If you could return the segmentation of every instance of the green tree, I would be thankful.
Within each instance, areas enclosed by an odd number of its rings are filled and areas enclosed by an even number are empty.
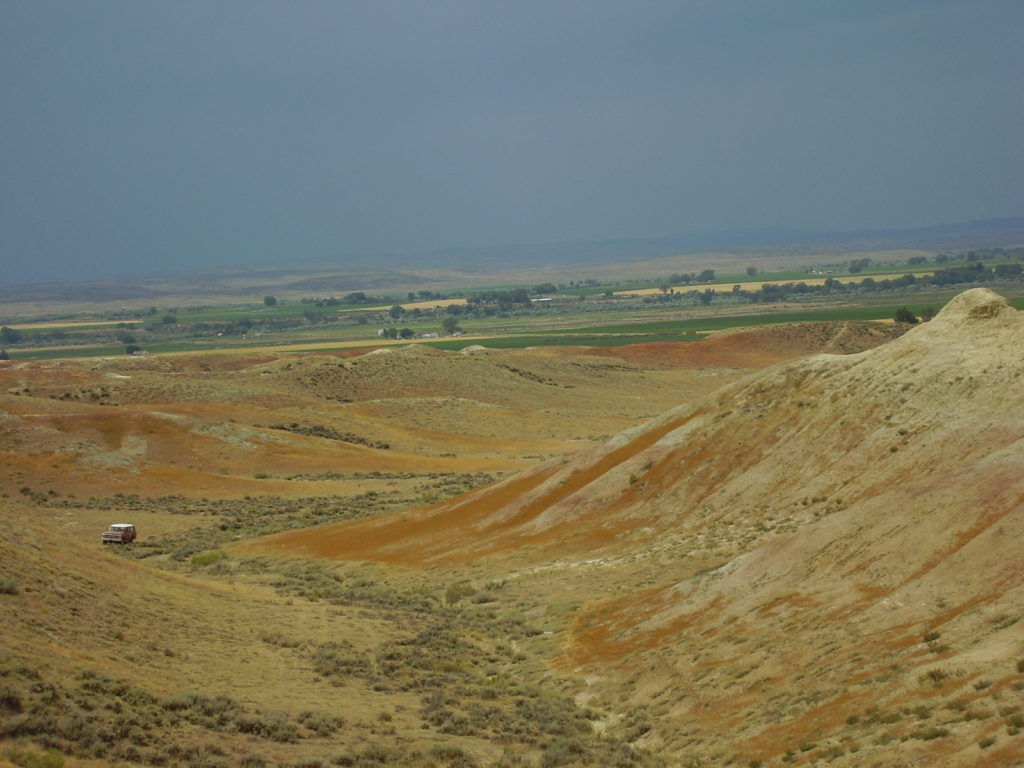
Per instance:
[[[716,278],[715,274],[715,270],[711,269],[704,269],[697,277],[697,282],[703,282],[708,283],[713,282]]]
[[[392,319],[396,320],[401,318],[405,314],[405,310],[401,305],[395,304],[390,308],[389,313]]]
[[[751,266],[746,269],[746,274],[751,277],[758,275],[758,267]]]
[[[403,339],[410,339],[415,336],[415,332],[411,329],[407,327],[403,327],[399,332],[399,336]]]
[[[3,326],[0,330],[0,336],[5,344],[14,344],[20,342],[23,337],[21,331],[11,328],[7,326]]]
[[[266,295],[263,300],[264,305],[268,307],[272,307],[276,305],[278,301],[276,297],[272,295]]]
[[[0,360],[9,360],[10,356],[7,349],[3,348],[4,349],[0,349]]]
[[[872,263],[872,259],[867,257],[862,259],[852,260],[849,265],[848,272],[855,274],[860,272],[867,267]]]
[[[442,325],[443,330],[449,335],[453,335],[462,330],[459,325],[457,317],[450,315],[443,318]]]
[[[894,317],[895,322],[899,323],[912,324],[918,322],[917,318],[905,305],[896,310]]]

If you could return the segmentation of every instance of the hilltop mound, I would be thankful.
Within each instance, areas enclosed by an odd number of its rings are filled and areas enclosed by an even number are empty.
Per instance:
[[[1022,741],[1001,742],[984,704],[1005,697],[1007,718],[1020,708],[1024,681],[1024,550],[1024,361],[1024,318],[991,290],[975,288],[952,301],[936,318],[885,345],[852,355],[825,354],[782,364],[616,436],[602,445],[429,509],[271,537],[259,549],[415,565],[476,563],[521,574],[558,571],[564,584],[629,567],[646,578],[579,612],[564,642],[561,670],[594,677],[587,696],[610,701],[628,680],[636,706],[664,697],[663,723],[644,738],[645,745],[682,758],[691,750],[725,759],[816,759],[847,755],[847,766],[893,754],[938,765],[1012,765],[1024,760]],[[937,714],[944,707],[988,713],[969,717]],[[707,733],[723,734],[714,748],[706,744]],[[912,710],[923,724],[902,723]]]

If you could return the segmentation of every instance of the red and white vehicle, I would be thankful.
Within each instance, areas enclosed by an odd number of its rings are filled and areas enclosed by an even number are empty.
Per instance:
[[[102,544],[115,543],[121,543],[121,544],[133,542],[137,536],[137,532],[134,524],[122,523],[116,523],[110,525],[106,531],[102,534]]]

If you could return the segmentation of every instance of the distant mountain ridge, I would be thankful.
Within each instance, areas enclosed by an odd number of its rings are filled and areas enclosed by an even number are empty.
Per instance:
[[[501,263],[513,260],[522,265],[559,264],[639,259],[713,250],[730,251],[785,247],[813,247],[838,253],[875,249],[879,250],[900,249],[949,250],[1003,246],[1013,243],[1024,243],[1024,216],[966,222],[949,223],[917,228],[823,232],[782,227],[733,230],[714,232],[678,234],[655,238],[627,238],[598,241],[573,241],[474,248],[450,248],[414,254],[394,254],[396,260],[412,259],[421,264],[443,263],[468,269],[474,265]]]
[[[295,259],[276,264],[226,265],[199,272],[164,271],[45,282],[11,282],[0,286],[0,302],[53,301],[122,301],[192,294],[198,288],[226,295],[257,295],[284,290],[341,293],[362,290],[377,290],[396,285],[432,285],[435,280],[422,274],[422,270],[446,269],[466,275],[493,273],[496,269],[583,266],[598,267],[602,265],[687,254],[776,252],[787,249],[806,253],[835,254],[840,261],[843,253],[911,249],[952,252],[989,247],[1011,247],[1024,245],[1024,216],[901,229],[822,232],[781,227],[680,234],[659,237],[468,247],[386,253],[348,253],[329,258]],[[293,280],[281,282],[285,275],[295,276]]]

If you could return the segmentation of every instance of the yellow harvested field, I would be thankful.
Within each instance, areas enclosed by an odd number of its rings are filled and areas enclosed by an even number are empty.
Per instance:
[[[890,274],[882,275],[848,276],[838,277],[831,275],[795,280],[749,281],[734,283],[707,285],[703,284],[676,286],[671,287],[675,291],[684,291],[710,288],[718,292],[731,292],[737,286],[744,291],[760,290],[763,285],[784,285],[790,283],[803,283],[809,286],[823,285],[830,278],[842,283],[858,283],[866,277],[874,279],[886,279],[900,277],[905,274],[912,274],[916,277],[932,275],[933,271],[926,272]],[[649,288],[645,289],[616,291],[614,295],[652,295],[661,293],[661,288]]]
[[[116,325],[127,322],[139,322],[137,321],[113,320],[94,320],[90,321],[65,321],[43,322],[17,323],[8,326],[14,329],[37,329],[66,328],[102,326]]]
[[[328,351],[333,349],[362,348],[393,346],[406,346],[427,341],[435,341],[439,339],[398,339],[374,338],[372,339],[338,340],[329,340],[296,344],[269,344],[265,346],[228,347],[194,350],[159,352],[160,357],[171,355],[222,354],[259,354],[316,351]],[[469,344],[482,339],[493,338],[492,336],[465,336],[459,337]]]
[[[407,310],[418,309],[431,309],[435,307],[445,307],[453,305],[464,305],[468,302],[463,298],[452,298],[448,299],[432,300],[404,303],[400,306]]]
[[[465,305],[468,301],[464,298],[450,298],[444,299],[427,300],[414,302],[406,302],[399,304],[404,310],[423,309],[431,309],[439,307],[446,307],[452,305]],[[359,311],[387,311],[391,306],[380,306],[366,307],[362,306],[355,308]],[[341,310],[344,311],[353,311],[353,309]]]

